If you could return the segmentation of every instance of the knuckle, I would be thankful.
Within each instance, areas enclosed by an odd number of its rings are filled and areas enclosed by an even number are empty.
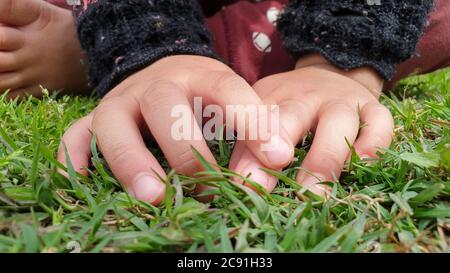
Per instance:
[[[117,106],[118,102],[118,98],[116,97],[110,97],[112,98],[103,99],[97,107],[95,108],[93,116],[93,122],[92,120],[93,127],[97,127],[95,126],[100,122],[102,122],[103,117],[109,113],[110,111],[114,111],[114,110]]]
[[[173,158],[170,163],[173,168],[178,172],[186,175],[193,174],[197,172],[201,171],[202,168],[200,163],[195,157],[192,153],[192,151],[190,148],[186,148],[181,151],[179,155]]]
[[[243,89],[241,88],[246,85],[246,83],[244,79],[236,74],[229,72],[220,72],[216,77],[214,82],[213,89],[216,92],[228,92],[231,90]]]
[[[24,73],[16,73],[16,74],[10,77],[1,77],[0,80],[0,86],[1,88],[14,90],[13,86],[16,86],[23,82],[25,82],[27,79]]]
[[[107,148],[109,152],[107,153],[109,154],[108,163],[113,166],[122,166],[128,162],[129,162],[131,157],[129,156],[134,153],[135,149],[129,145],[125,143],[114,143],[116,144],[112,144],[108,147]]]
[[[69,135],[76,135],[80,137],[82,137],[87,136],[92,137],[92,121],[91,114],[80,119],[71,126],[66,132]]]
[[[354,123],[359,123],[359,117],[358,112],[356,108],[350,105],[345,101],[341,100],[336,100],[328,103],[324,104],[319,114],[331,114],[336,117],[340,117],[353,118]]]
[[[324,159],[326,163],[329,167],[328,170],[330,171],[334,171],[335,173],[340,172],[343,166],[342,162],[341,161],[335,154],[330,153],[329,155],[325,154]]]
[[[22,82],[26,81],[26,77],[24,73],[20,73],[18,74],[14,77],[14,80],[17,82]]]
[[[365,109],[369,109],[369,111],[372,111],[378,114],[379,115],[383,115],[384,117],[388,117],[393,120],[392,114],[390,110],[385,106],[378,102],[370,102],[364,106]]]
[[[156,106],[161,105],[165,103],[176,95],[180,93],[180,87],[176,84],[170,81],[166,80],[158,80],[146,88],[145,89],[142,99],[140,100],[142,104],[148,105],[152,105]]]
[[[310,162],[309,167],[314,171],[324,173],[332,173],[336,174],[340,173],[343,166],[343,163],[336,152],[336,151],[326,147],[322,147],[320,154],[316,155]]]
[[[4,66],[5,68],[13,66],[19,62],[16,56],[14,55],[7,55],[3,57],[0,62],[0,65]],[[18,75],[16,76],[19,81],[23,81],[23,77],[20,75]],[[0,46],[2,45],[0,40]]]
[[[331,110],[336,110],[341,112],[345,112],[352,113],[352,114],[356,113],[355,109],[349,105],[346,101],[342,100],[335,100],[325,104],[325,107]]]
[[[175,170],[181,174],[187,175],[194,174],[200,171],[201,171],[200,166],[200,165],[197,160],[193,157],[191,157],[184,161],[176,160],[175,159],[174,168]]]
[[[378,148],[385,148],[389,146],[392,141],[393,137],[393,132],[389,130],[385,130],[387,131],[381,132],[373,135],[373,143],[375,143],[376,144],[372,147],[370,148],[373,150],[378,150]]]
[[[302,100],[292,99],[286,99],[288,100],[284,100],[281,102],[279,104],[280,107],[284,107],[290,110],[303,110],[307,112],[311,112],[313,111],[313,107],[309,104]]]
[[[54,19],[55,15],[54,11],[47,6],[42,3],[41,2],[37,8],[36,6],[36,14],[38,14],[38,18],[35,19],[39,19],[42,26],[42,29],[48,26]]]
[[[89,130],[97,137],[99,137],[99,135],[103,135],[105,134],[101,131],[103,130],[113,122],[114,122],[116,117],[115,115],[115,111],[117,104],[112,101],[108,101],[103,104],[101,104],[94,110],[91,121]]]
[[[376,111],[382,111],[384,113],[391,112],[386,107],[377,101],[375,102],[374,103],[373,101],[366,104],[365,107],[366,108],[372,109]]]

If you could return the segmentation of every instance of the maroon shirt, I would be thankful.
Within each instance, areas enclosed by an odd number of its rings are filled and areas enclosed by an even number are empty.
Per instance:
[[[199,0],[208,18],[206,22],[213,36],[213,43],[216,51],[236,72],[244,77],[248,82],[252,83],[265,76],[289,70],[294,67],[295,62],[283,47],[273,22],[274,17],[289,0],[263,1],[233,0]],[[394,81],[403,78],[412,73],[424,73],[445,67],[450,66],[450,0],[438,0],[436,9],[430,16],[430,23],[418,44],[418,55],[397,66],[397,72]],[[69,8],[68,2],[72,0],[46,0],[63,8]],[[84,2],[93,0],[80,0]]]

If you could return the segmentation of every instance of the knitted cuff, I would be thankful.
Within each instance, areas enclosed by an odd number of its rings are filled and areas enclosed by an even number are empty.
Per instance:
[[[297,58],[310,53],[319,53],[334,65],[345,70],[366,66],[372,67],[383,77],[388,80],[392,78],[395,72],[394,65],[407,59],[415,53],[416,47],[427,19],[427,15],[433,7],[433,0],[338,0],[293,0],[287,6],[278,23],[278,28],[282,36],[286,48]]]
[[[85,0],[78,10],[78,17],[77,21],[79,38],[82,46],[86,53],[90,63],[89,73],[91,85],[96,86],[97,95],[103,96],[128,76],[166,56],[183,54],[216,57],[211,47],[209,33],[203,22],[203,16],[196,0]]]

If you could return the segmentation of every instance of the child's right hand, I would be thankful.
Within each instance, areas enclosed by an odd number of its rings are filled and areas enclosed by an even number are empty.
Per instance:
[[[75,170],[85,174],[91,154],[90,147],[91,133],[96,136],[98,146],[116,177],[123,184],[127,191],[138,199],[157,205],[164,198],[165,186],[154,173],[165,178],[165,172],[145,145],[141,132],[145,132],[148,128],[159,145],[172,168],[183,175],[193,175],[202,170],[201,165],[192,153],[191,146],[201,153],[209,162],[216,162],[204,139],[178,141],[171,137],[171,128],[176,120],[171,114],[172,109],[179,105],[191,106],[194,97],[202,97],[203,104],[215,104],[225,109],[227,105],[262,105],[263,103],[251,86],[224,64],[211,58],[186,55],[180,55],[163,58],[150,66],[129,77],[111,91],[103,99],[94,111],[71,126],[63,137],[62,142],[66,147]],[[293,156],[293,145],[287,137],[281,137],[272,132],[270,140],[281,139],[288,143],[275,151],[263,153],[260,148],[261,144],[266,144],[264,140],[248,141],[247,145],[257,158],[269,168],[280,168],[289,163]],[[233,125],[237,130],[248,132],[248,124],[237,119]],[[65,164],[64,146],[61,144],[58,154],[58,160]],[[199,126],[195,123],[192,129],[202,136]],[[191,111],[193,121],[196,121]],[[265,117],[258,116],[258,120]],[[282,135],[287,135],[280,131]]]

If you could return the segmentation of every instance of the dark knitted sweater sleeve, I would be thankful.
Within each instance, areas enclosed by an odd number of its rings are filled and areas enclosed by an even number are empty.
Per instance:
[[[430,11],[433,6],[433,0],[292,0],[287,6],[278,23],[278,28],[283,38],[284,43],[288,50],[297,58],[309,53],[319,53],[330,62],[342,69],[349,69],[368,66],[373,68],[386,79],[391,79],[395,71],[394,64],[400,63],[413,55]]]
[[[90,63],[89,74],[91,84],[96,87],[97,94],[103,96],[128,76],[166,56],[182,54],[198,55],[216,57],[211,47],[209,33],[203,23],[203,16],[197,0],[84,0],[82,4],[77,11],[77,18],[78,35],[82,46],[86,53]]]

